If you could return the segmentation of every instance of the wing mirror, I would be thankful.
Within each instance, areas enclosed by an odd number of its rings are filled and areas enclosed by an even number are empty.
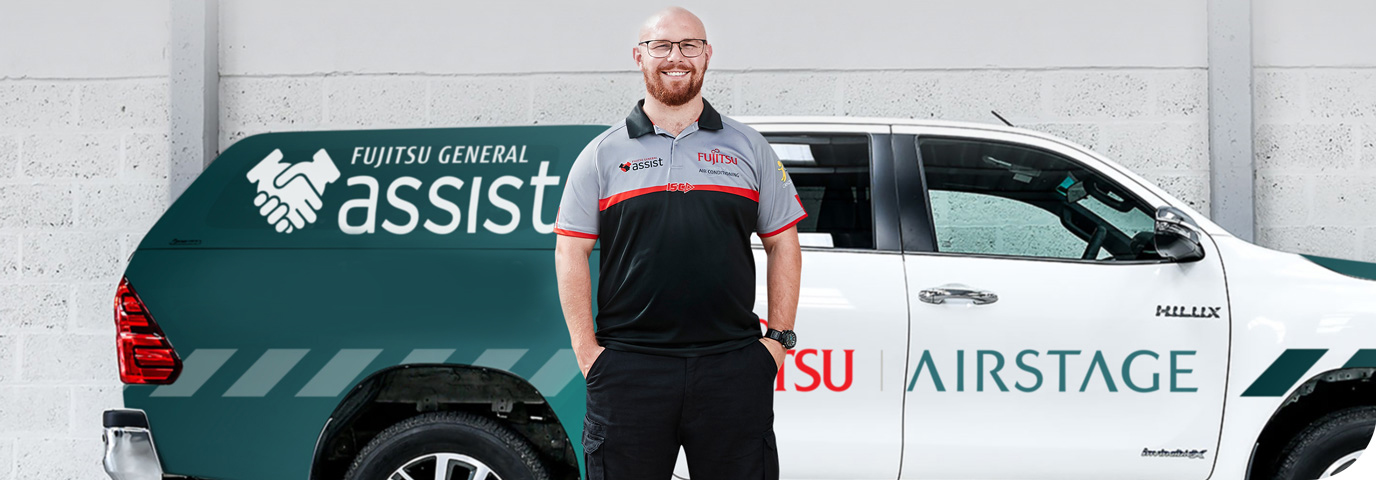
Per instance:
[[[1165,206],[1157,209],[1155,217],[1155,228],[1154,243],[1156,250],[1160,256],[1178,262],[1189,262],[1201,260],[1205,255],[1200,240],[1200,230],[1197,224],[1181,210],[1173,207]]]

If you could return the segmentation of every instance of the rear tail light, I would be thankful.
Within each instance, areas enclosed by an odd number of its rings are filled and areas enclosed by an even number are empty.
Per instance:
[[[182,369],[181,360],[126,278],[122,278],[115,297],[114,311],[117,328],[117,346],[121,382],[129,384],[169,384],[174,382]]]

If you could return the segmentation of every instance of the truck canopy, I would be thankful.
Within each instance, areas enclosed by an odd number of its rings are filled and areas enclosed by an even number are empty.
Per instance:
[[[582,125],[266,133],[241,140],[218,157],[171,206],[140,243],[139,249],[240,248],[553,248],[552,227],[565,177],[575,158],[591,139],[607,127]]]

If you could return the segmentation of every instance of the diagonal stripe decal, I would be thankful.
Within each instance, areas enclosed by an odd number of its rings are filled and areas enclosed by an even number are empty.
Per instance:
[[[309,349],[269,349],[222,395],[226,397],[264,397],[307,353]]]
[[[540,392],[547,397],[557,396],[568,383],[581,374],[574,354],[572,349],[560,349],[529,379],[530,383]]]
[[[1362,349],[1357,351],[1351,359],[1345,364],[1343,368],[1376,368],[1376,349]]]
[[[1278,397],[1286,394],[1323,356],[1329,350],[1325,349],[1287,349],[1275,362],[1262,373],[1259,377],[1241,396],[1245,397]]]
[[[382,350],[378,349],[342,349],[294,396],[301,397],[336,397],[346,388],[352,385],[355,379]]]
[[[188,397],[194,395],[210,376],[220,369],[237,349],[196,349],[191,352],[183,362],[183,370],[174,383],[166,385],[160,385],[150,393],[150,397]]]
[[[472,363],[473,365],[508,371],[528,352],[528,349],[487,349]]]
[[[311,353],[312,349],[267,349],[220,395],[231,398],[261,398],[270,395],[284,396],[290,385],[280,387],[286,377]],[[341,349],[295,393],[294,397],[336,397],[357,383],[359,377],[382,353],[384,349]],[[182,373],[174,384],[156,386],[149,394],[153,397],[190,397],[196,394],[212,376],[221,370],[238,349],[195,349],[184,359]],[[519,374],[546,397],[554,397],[581,375],[572,349],[565,348],[554,351],[532,375]],[[471,364],[509,372],[532,352],[529,348],[485,349]],[[446,363],[457,349],[413,349],[396,365]],[[235,374],[228,371],[221,376]]]
[[[445,363],[450,356],[457,350],[454,349],[413,349],[399,364],[436,363]]]

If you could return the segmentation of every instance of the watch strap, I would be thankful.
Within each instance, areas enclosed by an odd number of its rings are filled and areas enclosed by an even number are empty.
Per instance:
[[[783,331],[771,328],[766,330],[765,337],[778,341],[778,342],[787,349],[793,348],[796,343],[796,335],[791,330],[787,331]],[[794,340],[791,342],[788,340]]]

